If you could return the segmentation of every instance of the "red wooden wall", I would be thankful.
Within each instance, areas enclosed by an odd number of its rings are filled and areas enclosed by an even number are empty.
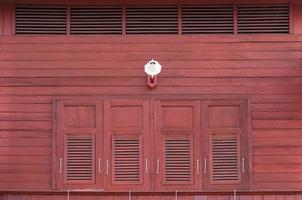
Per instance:
[[[250,106],[252,137],[250,142],[251,148],[251,162],[250,190],[302,190],[302,184],[302,73],[302,26],[301,5],[297,0],[293,7],[293,34],[276,35],[188,35],[184,36],[170,35],[165,36],[161,35],[77,36],[12,36],[12,5],[2,3],[0,10],[0,46],[0,190],[52,190],[52,149],[54,118],[53,99],[58,98],[92,98],[134,95],[142,96],[179,95],[188,97],[199,95],[201,99],[234,98],[245,98],[250,100]],[[143,65],[153,57],[163,65],[163,70],[159,77],[159,86],[153,90],[147,89]],[[275,195],[237,196],[241,199],[301,199],[301,195]],[[217,196],[180,196],[179,199],[229,199],[233,196],[229,194]],[[46,196],[5,194],[2,199],[40,199]],[[100,199],[101,197],[97,196],[74,196],[70,199]],[[151,196],[147,199],[174,199],[173,194],[169,196]],[[47,196],[49,199],[66,199],[64,195]],[[133,199],[144,199],[147,197],[133,197]],[[126,198],[117,196],[111,199]]]

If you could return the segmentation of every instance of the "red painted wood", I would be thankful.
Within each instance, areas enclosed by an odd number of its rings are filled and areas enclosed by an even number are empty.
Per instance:
[[[210,100],[205,102],[204,101],[203,109],[205,109],[203,116],[206,125],[203,129],[203,137],[207,138],[207,142],[203,143],[203,151],[208,153],[205,158],[207,161],[204,173],[205,173],[204,180],[207,189],[231,189],[235,188],[240,189],[244,189],[248,188],[250,174],[249,173],[249,150],[248,145],[249,131],[247,126],[248,118],[248,107],[247,102],[231,100],[229,101]],[[234,150],[230,152],[227,150],[226,145]],[[230,161],[226,159],[230,157]],[[223,162],[219,160],[223,158]],[[231,164],[225,164],[227,163],[233,163]],[[228,169],[234,169],[231,171]]]
[[[250,99],[251,106],[250,110],[251,120],[252,134],[249,141],[251,150],[249,175],[250,181],[249,190],[301,190],[301,156],[302,152],[301,141],[302,98],[301,91],[301,48],[301,2],[295,1],[294,8],[294,34],[286,35],[202,35],[194,36],[188,35],[154,36],[150,35],[114,36],[12,36],[0,37],[0,75],[0,175],[0,190],[50,190],[55,179],[52,179],[52,167],[56,172],[58,163],[51,165],[52,154],[57,148],[51,146],[54,126],[52,116],[53,110],[52,99],[73,99],[79,102],[95,99],[138,99],[167,98],[180,102],[188,100],[202,102],[209,99],[221,99]],[[158,87],[152,91],[146,87],[143,66],[150,57],[157,59],[163,66],[163,70],[159,77]],[[9,35],[13,33],[10,7],[4,13],[4,32]],[[54,198],[54,196],[32,195],[29,197],[25,195],[6,195],[4,199],[25,199]],[[219,192],[220,196],[179,196],[179,199],[225,199],[230,197]],[[91,198],[98,199],[110,199],[127,198],[128,196],[88,196],[79,196],[75,195],[70,198],[79,199]],[[154,190],[154,173],[155,159],[150,160],[150,175],[145,179],[151,181],[148,190]],[[241,196],[237,198],[271,199],[284,198],[294,199],[292,196],[272,196],[255,195],[255,196]],[[176,197],[172,195],[153,195],[147,193],[149,199],[169,199]],[[98,175],[101,184],[93,189],[102,189],[102,175]],[[63,195],[57,195],[55,199],[66,199],[66,191]],[[176,4],[171,1],[162,1],[157,4]],[[148,197],[142,195],[133,199],[143,199]],[[183,189],[174,186],[166,190]],[[151,119],[150,126],[151,133],[154,133]],[[149,147],[155,149],[157,145],[152,143]],[[185,3],[201,3],[193,0]],[[203,187],[206,183],[205,179],[198,179],[203,181]],[[145,1],[147,5],[155,1]],[[206,188],[196,187],[199,191]],[[60,4],[68,1],[56,1]],[[131,186],[133,190],[137,190],[136,186]],[[137,1],[128,2],[135,5]],[[109,4],[117,3],[109,0]],[[297,200],[302,198],[297,194]]]
[[[156,169],[155,190],[187,190],[201,188],[202,160],[200,149],[202,145],[200,135],[200,105],[198,101],[161,101],[159,100],[155,102],[154,118],[155,124],[155,149],[154,166]],[[174,166],[170,163],[175,163]]]
[[[302,32],[302,16],[301,12],[300,12],[302,8],[302,4],[298,2],[292,5],[292,7],[293,17],[292,15],[293,19],[293,33],[296,34],[301,34]]]
[[[106,164],[104,168],[105,176],[105,189],[108,191],[150,191],[150,178],[153,174],[151,166],[152,162],[150,155],[150,117],[149,102],[146,100],[122,100],[115,99],[105,102],[104,118],[105,132],[105,156]]]
[[[3,35],[4,23],[4,8],[3,4],[0,4],[0,35]]]
[[[98,102],[90,101],[57,101],[57,140],[53,147],[57,147],[56,156],[56,163],[53,163],[54,171],[56,175],[56,181],[57,179],[56,187],[60,189],[69,188],[79,189],[88,187],[92,188],[103,187],[103,179],[102,164],[103,152],[102,148],[103,144],[102,123],[103,118],[102,111],[102,107],[100,107]]]
[[[14,12],[14,4],[2,4],[3,6],[3,35],[12,35],[14,30],[13,26],[14,26],[13,20],[14,20],[13,14]]]

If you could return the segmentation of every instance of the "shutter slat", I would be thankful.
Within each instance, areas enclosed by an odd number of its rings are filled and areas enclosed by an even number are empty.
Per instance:
[[[121,6],[109,7],[96,7],[76,6],[72,6],[71,11],[71,34],[122,34],[122,10]]]
[[[127,9],[126,25],[126,29],[127,34],[176,34],[178,31],[178,12],[176,6],[152,6],[148,7],[140,6],[128,6]]]
[[[74,180],[72,181],[81,180],[91,181],[93,176],[93,154],[94,156],[93,150],[94,144],[93,139],[91,135],[67,135],[66,143],[67,170],[67,180]]]
[[[165,180],[166,182],[177,181],[182,182],[187,181],[185,182],[191,181],[191,146],[190,141],[189,139],[167,138],[165,140]]]
[[[66,6],[51,6],[47,5],[43,6],[31,5],[16,5],[16,34],[65,34],[66,32],[67,21],[66,18]]]
[[[289,4],[280,4],[268,5],[238,5],[238,33],[289,33]]]
[[[114,165],[114,181],[119,182],[138,182],[141,180],[140,165],[140,141],[138,137],[134,138],[118,138],[117,135],[114,139],[113,143]]]
[[[182,11],[182,30],[183,34],[200,34],[204,33],[209,34],[213,33],[214,34],[219,34],[217,33],[224,34],[233,33],[233,9],[232,5],[206,5],[198,6],[183,6]]]
[[[239,168],[238,163],[238,158],[239,154],[238,149],[238,140],[236,135],[224,135],[219,134],[215,135],[212,135],[212,139],[211,143],[212,147],[212,180],[215,181],[238,181],[239,179],[238,168]]]

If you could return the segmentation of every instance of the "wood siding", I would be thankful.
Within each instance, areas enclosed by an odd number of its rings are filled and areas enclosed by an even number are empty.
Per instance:
[[[301,151],[301,121],[302,117],[301,94],[301,68],[302,58],[301,36],[243,36],[239,37],[209,36],[184,37],[180,38],[159,36],[107,37],[4,37],[0,39],[1,90],[0,123],[1,131],[0,164],[0,189],[51,189],[52,122],[52,99],[57,98],[91,98],[112,95],[187,95],[201,95],[205,98],[237,97],[250,98],[252,121],[252,165],[251,188],[258,189],[301,189],[302,179]],[[143,65],[151,56],[159,60],[164,67],[163,71],[159,76],[159,86],[152,91],[146,87],[146,78],[142,69]]]
[[[250,143],[249,190],[302,190],[302,184],[302,36],[298,34],[248,35],[193,35],[179,36],[175,35],[79,36],[11,36],[13,29],[9,22],[13,17],[9,14],[13,8],[9,5],[3,5],[0,9],[0,15],[4,20],[0,22],[0,34],[9,36],[0,36],[0,190],[51,190],[54,184],[53,165],[54,161],[52,144],[55,139],[55,114],[54,99],[75,99],[116,98],[159,97],[166,98],[170,95],[174,95],[178,98],[223,99],[248,99],[250,104],[249,111],[251,134]],[[164,68],[158,78],[158,87],[150,91],[146,85],[146,76],[143,70],[143,65],[152,58],[158,60]],[[21,199],[66,199],[66,194],[57,195],[5,194],[2,198],[6,200]],[[301,195],[247,195],[237,196],[242,199],[274,200],[278,199],[302,200]],[[233,195],[197,195],[193,196],[182,194],[177,199],[231,199]],[[102,199],[104,196],[92,195],[74,196],[70,199]],[[173,199],[175,194],[164,196],[149,195],[148,199]],[[113,195],[104,198],[109,199],[128,198],[126,193],[123,197]],[[301,25],[295,25],[296,34],[302,31]],[[137,196],[132,199],[144,199],[144,196]]]

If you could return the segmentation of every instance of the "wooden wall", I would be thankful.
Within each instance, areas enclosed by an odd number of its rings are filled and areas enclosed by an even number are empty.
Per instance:
[[[146,196],[141,196],[133,195],[129,198],[128,194],[121,194],[117,196],[113,195],[112,196],[108,195],[98,195],[82,194],[82,195],[70,193],[69,198],[67,194],[48,195],[42,194],[36,195],[26,194],[20,195],[22,194],[8,194],[3,196],[3,199],[8,200],[37,200],[41,199],[56,200],[101,200],[105,199],[114,200],[146,200],[144,199],[153,200],[301,200],[302,196],[300,192],[295,194],[271,194],[263,195],[265,194],[246,195],[248,194],[242,195],[233,195],[228,194],[218,195],[179,195],[175,196],[175,194],[158,195]],[[0,198],[1,200],[1,195]]]
[[[21,36],[0,38],[0,64],[1,68],[0,89],[0,126],[1,130],[0,151],[0,189],[51,189],[52,103],[53,98],[92,98],[103,95],[166,95],[170,94],[185,95],[202,95],[208,98],[218,98],[222,96],[250,98],[252,119],[252,160],[253,164],[252,189],[302,189],[302,183],[302,125],[302,94],[301,89],[302,37],[298,35],[277,35],[273,36],[145,36],[109,36],[47,37]],[[147,89],[145,75],[142,66],[152,57],[160,61],[163,66],[163,71],[159,76],[159,86],[153,90]]]
[[[251,155],[252,171],[250,190],[302,190],[302,184],[302,36],[298,34],[286,35],[235,35],[159,36],[6,36],[0,37],[0,190],[51,190],[52,184],[53,98],[93,98],[112,95],[149,95],[153,96],[164,95],[199,95],[205,98],[249,98],[251,102],[252,150]],[[152,58],[156,59],[163,65],[163,70],[159,77],[159,85],[154,91],[147,88],[143,65]],[[23,196],[5,195],[4,199],[36,199],[40,196]],[[250,196],[247,198],[264,199],[277,199],[276,195],[270,196]],[[301,199],[300,195],[277,197],[287,199]],[[201,195],[184,199],[208,199]],[[229,199],[231,196],[220,196],[219,198]],[[67,196],[58,196],[54,198],[64,198]],[[6,14],[3,9],[0,16]],[[157,197],[148,199],[166,199]],[[0,30],[5,35],[5,28]]]

